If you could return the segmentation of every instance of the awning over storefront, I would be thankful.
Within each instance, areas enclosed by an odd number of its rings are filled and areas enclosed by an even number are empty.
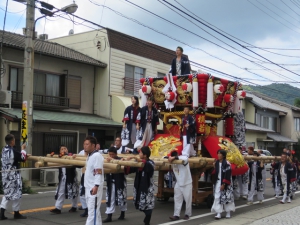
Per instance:
[[[267,137],[277,142],[284,142],[295,143],[298,142],[291,139],[277,133],[267,133]]]
[[[109,119],[105,118],[92,114],[79,113],[71,112],[62,112],[37,110],[33,110],[33,121],[35,122],[56,123],[79,124],[83,125],[96,126],[122,127],[121,126],[122,124]],[[21,109],[0,109],[0,115],[12,120],[13,121],[17,121],[21,119],[21,115],[22,115]]]
[[[130,97],[118,96],[112,96],[112,118],[114,121],[121,122],[124,116],[124,112],[126,108],[127,107],[131,105],[132,105]],[[160,121],[160,125],[158,125],[157,129],[159,130],[163,130],[163,123],[161,119]]]

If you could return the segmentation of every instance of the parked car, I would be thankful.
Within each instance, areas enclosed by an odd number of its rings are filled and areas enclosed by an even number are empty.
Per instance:
[[[263,153],[261,153],[267,156],[272,156],[271,152],[270,151],[261,149]],[[271,168],[271,163],[265,163],[265,166],[266,170],[270,170]],[[260,149],[258,149],[253,150],[256,151]]]

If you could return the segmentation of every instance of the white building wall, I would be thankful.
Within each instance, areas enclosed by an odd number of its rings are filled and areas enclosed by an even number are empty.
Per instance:
[[[124,96],[124,82],[123,78],[125,77],[125,65],[127,64],[133,66],[139,67],[145,69],[145,77],[157,77],[158,72],[162,73],[166,73],[169,71],[170,65],[156,61],[129,53],[111,48],[110,77],[111,80],[110,85],[110,95],[119,95]]]

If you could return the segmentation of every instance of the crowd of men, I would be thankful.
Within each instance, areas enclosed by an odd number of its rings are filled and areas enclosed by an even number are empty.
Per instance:
[[[150,224],[155,201],[153,176],[154,172],[154,163],[150,158],[151,152],[148,146],[141,147],[137,156],[133,154],[123,158],[118,156],[118,152],[122,149],[121,138],[117,137],[114,146],[110,147],[107,151],[101,151],[100,146],[95,137],[89,136],[84,139],[83,150],[77,154],[73,155],[74,158],[84,155],[87,157],[86,166],[81,169],[80,186],[77,180],[76,168],[59,168],[59,182],[55,196],[55,208],[49,211],[54,214],[60,214],[65,199],[70,199],[72,204],[68,212],[72,213],[78,211],[78,196],[81,203],[82,217],[87,217],[86,224],[90,225],[111,222],[117,205],[120,211],[119,220],[124,220],[127,209],[127,186],[126,175],[130,173],[136,173],[133,190],[133,199],[135,208],[145,213],[144,224]],[[256,197],[259,203],[263,203],[266,177],[266,171],[265,164],[261,161],[248,161],[249,170],[244,175],[232,176],[230,163],[226,159],[227,151],[220,149],[218,153],[218,158],[214,164],[214,169],[210,176],[214,187],[214,201],[211,211],[216,213],[215,219],[220,219],[222,211],[226,212],[226,218],[230,218],[235,209],[234,201],[240,198],[247,200],[247,204],[251,205]],[[8,201],[11,201],[15,219],[26,219],[26,216],[19,214],[22,185],[19,169],[19,162],[24,162],[27,157],[25,143],[20,153],[14,149],[15,139],[13,135],[9,134],[5,137],[6,145],[2,151],[2,177],[4,194],[1,204],[1,220],[8,219],[5,215]],[[184,160],[184,164],[172,164],[173,171],[169,175],[169,181],[174,181],[174,214],[168,218],[173,221],[179,220],[182,205],[185,200],[186,209],[183,219],[188,220],[192,214],[192,179],[188,159],[190,155],[190,151],[178,155],[178,151],[172,151],[168,157],[169,162],[178,159]],[[271,167],[272,180],[274,191],[274,198],[280,198],[282,204],[291,202],[297,189],[297,179],[299,168],[298,160],[285,148],[279,162],[272,162]],[[130,160],[134,159],[139,162],[143,162],[145,166],[141,168],[125,167],[123,173],[116,173],[106,174],[106,212],[107,216],[102,222],[100,208],[104,183],[103,156],[104,152],[108,154],[105,160]],[[240,150],[243,155],[263,156],[262,150],[254,151],[252,146],[245,151]],[[59,146],[59,156],[70,155],[66,146]]]

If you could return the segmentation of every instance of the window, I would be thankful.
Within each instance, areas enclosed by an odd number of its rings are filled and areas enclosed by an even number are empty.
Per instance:
[[[257,113],[256,114],[256,120],[255,118],[256,125],[260,126],[261,124],[261,115]]]
[[[158,78],[162,78],[166,76],[166,75],[167,74],[158,72],[157,75]]]
[[[63,95],[62,92],[60,85],[61,81],[61,76],[35,71],[34,76],[33,92],[37,95],[43,95],[59,97],[64,97],[64,93]],[[23,77],[24,71],[23,69],[11,67],[10,70],[10,90],[13,91],[22,92],[23,88]]]
[[[260,114],[256,113],[256,125],[261,127],[275,131],[277,131],[277,119],[276,117],[272,117],[264,116]]]
[[[294,118],[294,123],[295,129],[296,131],[300,131],[300,118]]]
[[[11,67],[10,70],[10,91],[13,91],[22,92],[23,88],[23,78],[24,70],[21,68],[15,68]]]
[[[139,95],[140,83],[140,79],[144,77],[145,77],[145,69],[139,67],[135,67],[130,65],[125,65],[125,76],[124,83],[125,95]]]

